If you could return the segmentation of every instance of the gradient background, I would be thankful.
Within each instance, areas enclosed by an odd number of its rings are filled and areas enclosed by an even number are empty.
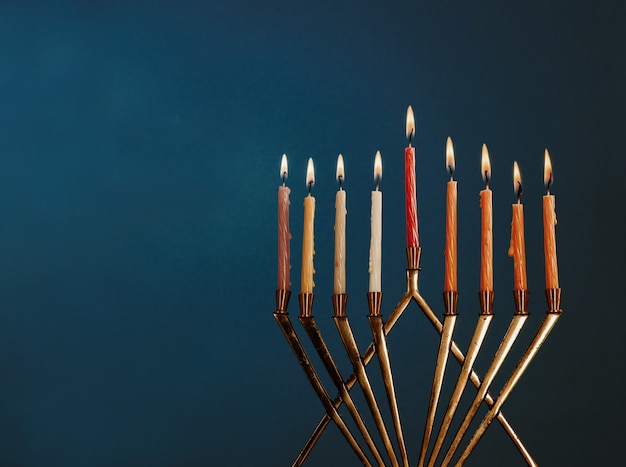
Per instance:
[[[0,6],[0,369],[0,465],[4,467],[161,466],[289,466],[324,412],[273,320],[276,261],[276,195],[281,154],[290,156],[293,291],[298,292],[305,168],[308,156],[316,159],[316,316],[343,372],[348,370],[331,318],[335,165],[337,154],[345,155],[348,202],[348,309],[360,346],[367,345],[366,297],[373,156],[380,149],[384,161],[383,310],[385,316],[405,291],[403,164],[405,110],[410,103],[415,111],[422,262],[421,291],[440,314],[443,283],[445,138],[454,138],[459,185],[459,318],[455,340],[465,349],[478,312],[480,147],[487,142],[492,159],[495,227],[496,317],[477,367],[483,373],[508,324],[512,310],[512,262],[508,255],[513,160],[519,161],[523,178],[531,317],[502,374],[509,372],[541,321],[545,309],[541,211],[543,151],[547,146],[553,159],[559,225],[557,230],[563,317],[503,409],[541,466],[616,465],[623,456],[626,410],[622,342],[626,321],[623,300],[624,271],[623,147],[626,69],[626,7],[623,1],[460,2],[289,1],[135,2],[3,2]],[[394,329],[389,341],[410,458],[417,462],[438,336],[413,304]],[[466,465],[480,466],[525,465],[502,429],[494,422]],[[359,465],[358,461],[335,427],[328,427],[306,465]]]

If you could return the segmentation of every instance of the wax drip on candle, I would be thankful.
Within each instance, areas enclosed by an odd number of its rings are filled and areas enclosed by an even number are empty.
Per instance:
[[[547,189],[547,195],[550,195],[550,189],[553,182],[553,176],[551,160],[549,153],[547,149],[545,149],[544,154],[544,183]]]
[[[282,179],[282,183],[284,187],[286,184],[286,180],[288,176],[288,165],[287,158],[286,154],[283,154],[281,161],[281,165],[280,174]]]
[[[491,175],[491,170],[490,159],[486,144],[483,143],[482,150],[482,159],[481,164],[483,180],[484,180],[486,184],[486,188],[488,188]]]

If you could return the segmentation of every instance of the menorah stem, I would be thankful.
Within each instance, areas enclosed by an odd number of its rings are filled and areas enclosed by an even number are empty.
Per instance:
[[[442,466],[447,466],[454,455],[464,435],[468,429],[489,389],[498,372],[505,360],[524,325],[529,315],[526,306],[526,300],[520,303],[525,306],[518,308],[500,345],[487,371],[474,399],[443,460]]]
[[[368,316],[381,371],[393,422],[396,433],[402,459],[405,467],[408,467],[409,463],[400,418],[400,416],[394,384],[382,318],[380,314],[380,306],[382,297],[382,293],[378,292],[369,292],[368,297],[370,312]]]
[[[319,356],[330,377],[340,394],[349,412],[353,418],[366,444],[367,444],[379,465],[384,467],[385,463],[380,454],[347,388],[336,364],[322,336],[313,316],[299,317],[299,319]]]
[[[375,422],[393,466],[398,467],[398,463],[388,431],[386,427],[367,374],[357,345],[348,320],[344,313],[345,305],[345,301],[339,300],[334,297],[335,313],[334,320],[340,336],[364,396]]]
[[[457,462],[455,466],[461,466],[471,453],[476,446],[495,417],[499,412],[511,393],[549,335],[562,313],[560,306],[560,289],[548,289],[546,293],[548,300],[549,309],[541,325],[518,364],[505,384],[494,404],[484,418]]]
[[[423,467],[425,460],[433,427],[439,398],[442,386],[453,334],[457,317],[456,308],[458,297],[458,292],[444,292],[444,317],[442,330],[431,391],[429,405],[427,414],[418,467]]]
[[[474,364],[493,318],[493,292],[486,292],[481,295],[481,311],[469,346],[453,391],[440,427],[427,467],[434,467],[436,461],[451,424],[464,391]]]
[[[333,420],[352,448],[358,457],[365,466],[371,467],[371,464],[340,416],[333,404],[298,337],[286,311],[286,304],[284,309],[277,309],[274,316],[291,348],[310,383],[323,405],[329,417]],[[309,303],[312,303],[312,297],[310,297]]]

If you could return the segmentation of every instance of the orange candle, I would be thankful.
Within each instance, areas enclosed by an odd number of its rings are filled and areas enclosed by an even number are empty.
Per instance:
[[[408,247],[419,247],[417,208],[415,164],[415,150],[411,144],[415,131],[414,114],[411,106],[407,108],[406,129],[406,136],[409,141],[408,145],[405,149],[405,188],[406,210],[407,244]]]
[[[527,290],[526,264],[525,251],[524,228],[524,221],[523,206],[521,202],[521,195],[522,191],[521,176],[517,162],[514,162],[514,186],[518,198],[517,203],[512,205],[512,227],[510,244],[508,255],[513,258],[514,264],[514,290]]]
[[[550,157],[547,148],[544,154],[544,182],[547,187],[547,193],[543,198],[543,213],[544,235],[544,246],[546,279],[546,289],[559,288],[556,247],[555,226],[557,223],[555,208],[555,199],[554,195],[550,194],[550,188],[553,181],[553,175]]]
[[[452,141],[449,136],[446,143],[446,165],[450,173],[450,180],[447,185],[446,208],[446,235],[445,258],[445,272],[444,291],[457,291],[457,181],[453,180],[453,173],[455,166],[455,162]]]
[[[313,161],[310,157],[308,161],[307,176],[306,180],[309,191],[308,195],[304,198],[304,224],[303,233],[302,256],[301,281],[301,293],[312,293],[314,285],[313,279],[314,271],[313,259],[314,255],[314,226],[315,204],[315,199],[310,192],[315,181]]]
[[[290,189],[285,184],[288,173],[287,157],[283,153],[281,164],[281,170],[280,174],[283,180],[283,184],[279,187],[278,194],[278,290],[290,290],[290,244],[291,236],[289,228],[289,207],[290,203],[289,199]]]
[[[493,234],[492,229],[493,225],[492,212],[492,193],[489,187],[489,182],[491,174],[491,169],[488,151],[484,143],[482,149],[482,174],[486,184],[485,189],[480,192],[480,205],[482,212],[481,251],[481,264],[480,291],[493,291]]]

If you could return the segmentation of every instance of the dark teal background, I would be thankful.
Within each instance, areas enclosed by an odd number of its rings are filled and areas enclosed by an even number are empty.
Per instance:
[[[451,135],[455,144],[459,190],[459,320],[455,339],[465,349],[478,313],[480,149],[487,142],[493,163],[496,317],[476,368],[484,373],[512,314],[512,262],[508,255],[513,160],[519,161],[523,177],[531,319],[494,386],[498,391],[541,321],[545,308],[541,211],[543,150],[549,148],[554,166],[558,219],[557,236],[564,314],[503,410],[541,466],[617,465],[623,456],[625,425],[623,337],[625,324],[623,199],[626,55],[626,7],[623,1],[431,2],[319,1],[306,4],[288,1],[76,2],[6,2],[0,9],[0,467],[173,466],[289,466],[324,412],[273,320],[276,267],[276,198],[281,154],[289,154],[294,292],[298,292],[305,169],[308,156],[316,161],[316,317],[342,371],[349,372],[331,318],[335,165],[337,154],[345,155],[348,204],[348,310],[361,348],[369,342],[366,314],[367,268],[373,156],[380,149],[384,163],[383,313],[386,317],[405,289],[403,162],[405,111],[409,103],[415,109],[418,192],[422,257],[421,291],[440,315],[443,284],[445,141]],[[388,337],[410,458],[417,463],[437,344],[437,334],[413,304]],[[494,422],[466,465],[476,466],[525,465],[503,430]],[[335,426],[328,427],[306,465],[343,466],[359,464]],[[451,361],[444,397],[459,365]],[[297,316],[295,296],[289,311]]]

